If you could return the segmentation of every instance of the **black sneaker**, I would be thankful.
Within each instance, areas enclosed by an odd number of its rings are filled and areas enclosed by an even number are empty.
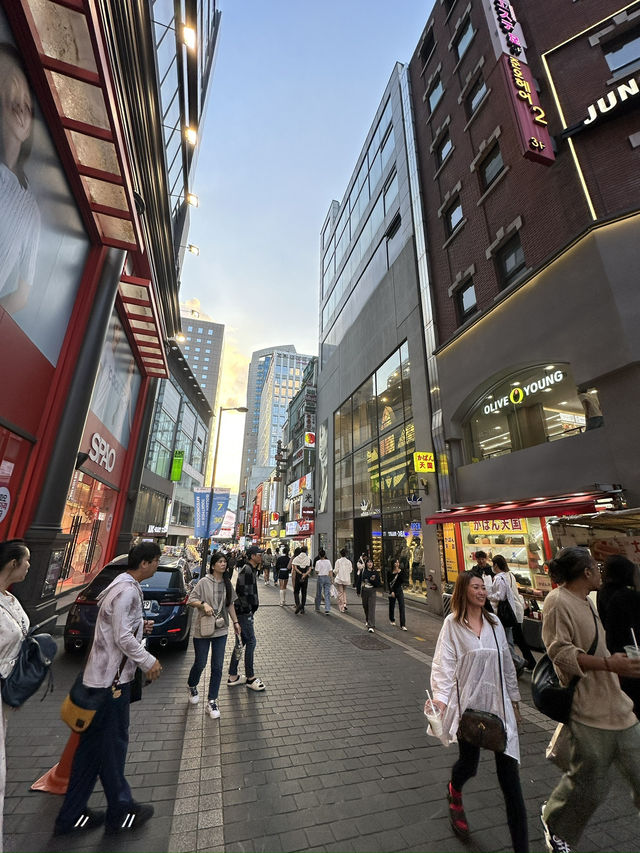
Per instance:
[[[54,826],[54,836],[73,834],[84,832],[94,829],[102,825],[105,820],[105,811],[98,811],[86,808],[73,824],[69,825],[65,825],[56,823]]]
[[[121,817],[118,823],[113,825],[105,824],[105,834],[110,835],[124,833],[136,830],[149,820],[154,815],[154,809],[152,805],[134,803]]]
[[[546,805],[546,801],[542,806],[541,811],[541,821],[543,826],[546,846],[548,853],[573,853],[572,849],[567,842],[552,833],[544,818],[544,809]]]

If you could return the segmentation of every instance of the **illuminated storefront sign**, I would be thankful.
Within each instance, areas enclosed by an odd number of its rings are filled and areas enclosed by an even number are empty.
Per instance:
[[[116,452],[99,433],[95,432],[92,436],[91,441],[91,448],[89,454],[90,459],[106,469],[109,472],[113,471],[116,460]]]
[[[299,495],[306,490],[311,490],[313,487],[313,477],[312,473],[308,473],[308,474],[287,485],[287,497],[290,499]]]
[[[599,124],[606,119],[611,118],[633,105],[633,99],[637,99],[640,94],[640,87],[636,78],[632,77],[620,85],[615,90],[611,90],[587,107],[587,117],[577,124],[565,130],[561,135],[565,138],[570,137],[592,126]],[[632,99],[632,103],[628,102]]]
[[[508,408],[510,404],[518,406],[523,403],[527,396],[531,395],[550,387],[562,381],[565,375],[562,370],[556,370],[555,372],[547,374],[525,385],[517,384],[513,387],[509,393],[484,405],[483,410],[484,414],[487,415],[497,412],[504,408]]]
[[[512,5],[508,0],[483,0],[482,4],[487,21],[488,27],[496,58],[497,60],[503,55],[511,55],[519,57],[522,61],[526,61],[525,51],[526,43],[522,29],[518,21]]]
[[[527,523],[526,519],[520,518],[509,518],[505,519],[488,519],[469,521],[469,531],[473,534],[485,532],[495,533],[516,532],[520,533],[527,532]]]
[[[306,432],[304,438],[304,444],[306,448],[315,448],[316,440],[314,432]]]
[[[435,462],[434,453],[428,452],[414,452],[413,455],[414,471],[417,473],[423,472],[430,473],[435,473]]]
[[[533,77],[529,66],[516,57],[504,54],[500,62],[507,79],[507,88],[520,138],[523,157],[545,165],[551,165],[555,159],[544,110],[540,105]]]

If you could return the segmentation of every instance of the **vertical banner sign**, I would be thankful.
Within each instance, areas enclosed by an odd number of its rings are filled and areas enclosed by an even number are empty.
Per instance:
[[[194,488],[194,507],[195,511],[194,526],[194,537],[199,538],[210,538],[219,534],[228,505],[230,489],[214,489],[213,496],[213,503],[211,507],[211,488]],[[207,524],[209,520],[209,530],[207,534]]]
[[[545,113],[539,102],[534,80],[529,66],[516,57],[505,54],[501,57],[500,63],[506,78],[507,88],[514,114],[524,158],[546,165],[551,165],[555,159]]]
[[[230,494],[230,489],[214,489],[213,506],[211,512],[209,534],[209,538],[218,536],[222,527],[228,506]]]

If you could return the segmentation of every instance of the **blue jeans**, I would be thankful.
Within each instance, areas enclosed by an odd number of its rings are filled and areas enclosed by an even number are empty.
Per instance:
[[[327,612],[331,610],[330,595],[331,580],[328,575],[326,576],[318,576],[317,581],[315,601],[315,608],[319,611],[321,605],[321,601],[324,594],[325,610]]]
[[[256,640],[254,628],[254,618],[253,614],[237,614],[237,618],[241,628],[241,637],[242,643],[245,648],[244,662],[246,679],[250,679],[254,677],[254,652],[256,645]],[[238,675],[238,667],[239,661],[232,655],[229,667],[229,675],[234,676]]]
[[[89,728],[80,737],[80,741],[73,760],[72,770],[66,795],[55,824],[64,829],[70,829],[86,808],[98,777],[102,784],[108,804],[106,819],[106,825],[116,825],[134,802],[130,788],[124,776],[124,771],[129,739],[130,683],[120,685],[121,695],[116,699],[110,695],[96,714]]]
[[[223,669],[224,656],[227,639],[227,635],[216,637],[194,638],[193,643],[195,654],[195,659],[188,677],[188,687],[194,687],[198,685],[202,672],[206,667],[210,646],[212,651],[211,670],[208,692],[208,700],[217,700]]]

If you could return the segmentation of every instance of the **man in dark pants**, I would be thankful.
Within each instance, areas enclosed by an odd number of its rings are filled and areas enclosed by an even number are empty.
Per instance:
[[[144,542],[131,548],[127,570],[118,575],[99,597],[100,604],[93,643],[83,675],[84,686],[95,688],[110,688],[107,699],[96,714],[89,728],[82,734],[74,759],[67,792],[55,824],[54,835],[63,835],[87,831],[105,823],[106,834],[124,833],[138,828],[153,815],[153,806],[135,803],[124,773],[129,737],[130,687],[138,665],[145,673],[148,681],[157,679],[162,668],[158,660],[148,652],[142,642],[143,632],[150,632],[153,626],[143,621],[143,597],[140,582],[153,576],[158,567],[161,551],[156,543]],[[107,801],[107,811],[95,811],[86,806],[99,776]]]
[[[307,594],[308,581],[312,566],[311,561],[308,555],[308,550],[306,546],[302,546],[298,555],[293,558],[292,563],[292,569],[294,585],[295,614],[304,613]]]
[[[241,678],[238,674],[239,659],[233,653],[231,657],[227,685],[231,687],[244,683],[249,689],[259,692],[265,690],[265,686],[261,679],[254,676],[254,652],[256,645],[256,639],[254,627],[254,615],[259,606],[257,579],[257,571],[261,564],[263,551],[257,546],[250,546],[246,552],[248,562],[238,571],[236,590],[237,598],[235,602],[236,615],[241,628],[241,635],[242,643],[245,648],[245,678]]]

